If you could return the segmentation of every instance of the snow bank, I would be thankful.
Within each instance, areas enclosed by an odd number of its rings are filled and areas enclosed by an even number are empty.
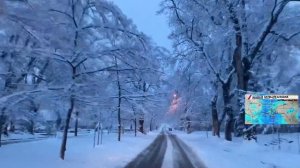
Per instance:
[[[234,138],[232,142],[226,141],[222,138],[214,137],[210,135],[207,139],[205,132],[195,132],[191,134],[181,133],[177,132],[178,136],[184,141],[192,147],[192,148],[204,162],[208,168],[268,168],[272,167],[281,168],[300,168],[300,153],[298,153],[298,147],[297,143],[296,134],[284,134],[280,136],[293,141],[292,143],[282,142],[280,151],[277,145],[267,145],[271,142],[277,138],[272,135],[262,135],[258,136],[258,143],[251,141],[245,141],[241,138]]]
[[[66,158],[64,161],[59,158],[59,151],[61,140],[60,138],[51,138],[44,140],[32,142],[14,144],[3,146],[0,150],[0,159],[1,167],[6,168],[114,168],[123,167],[140,152],[149,145],[156,135],[156,133],[150,133],[152,134],[144,135],[140,134],[136,137],[132,134],[124,134],[121,142],[117,142],[117,134],[104,134],[103,139],[103,144],[93,149],[93,134],[86,135],[68,139],[68,144],[66,154]]]

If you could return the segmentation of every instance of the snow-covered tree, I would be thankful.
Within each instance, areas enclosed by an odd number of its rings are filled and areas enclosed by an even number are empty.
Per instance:
[[[232,124],[236,122],[236,129],[244,129],[244,115],[242,99],[247,91],[253,91],[255,83],[255,74],[252,73],[254,67],[264,66],[257,61],[261,57],[266,57],[271,54],[275,56],[274,47],[278,45],[282,47],[286,45],[291,46],[296,43],[294,39],[299,38],[296,27],[299,27],[299,22],[294,22],[296,16],[295,11],[297,2],[289,0],[275,1],[238,1],[232,0],[214,1],[192,0],[183,2],[175,0],[165,0],[162,4],[162,12],[168,15],[170,23],[173,29],[170,36],[174,42],[175,52],[183,58],[193,61],[195,56],[207,62],[203,68],[209,69],[212,72],[211,81],[217,80],[217,85],[221,89],[222,97],[219,96],[218,100],[223,100],[223,116],[226,116],[225,131],[225,139],[231,140]],[[277,48],[278,52],[290,55],[290,50]],[[234,116],[238,116],[235,122]],[[269,72],[259,72],[265,74]],[[212,82],[214,86],[216,83]]]
[[[1,83],[5,91],[0,101],[1,106],[6,108],[17,104],[24,111],[40,112],[48,108],[59,120],[64,119],[64,131],[60,153],[60,157],[64,160],[67,143],[67,135],[73,115],[78,127],[78,116],[93,116],[101,114],[106,118],[112,114],[108,111],[92,111],[88,106],[107,106],[107,103],[116,102],[119,121],[119,139],[120,141],[121,114],[122,99],[137,99],[156,95],[155,90],[160,80],[160,66],[157,60],[164,52],[156,46],[142,33],[138,31],[136,27],[112,2],[91,0],[87,1],[76,0],[62,1],[30,1],[4,1],[5,5],[1,16],[6,20],[1,27],[1,36],[7,41],[1,42],[2,61],[1,72]],[[55,111],[50,105],[46,106],[45,102],[57,104],[63,110]],[[135,89],[136,84],[141,84],[145,87],[144,91]],[[34,107],[28,104],[35,104],[33,111],[22,107]],[[19,117],[20,112],[12,109]],[[33,120],[37,114],[27,119]],[[152,91],[147,95],[146,90]],[[97,116],[94,121],[100,120]],[[13,56],[17,53],[20,57]]]

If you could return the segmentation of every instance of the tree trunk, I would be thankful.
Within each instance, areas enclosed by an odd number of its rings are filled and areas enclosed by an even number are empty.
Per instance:
[[[233,129],[232,131],[233,118],[233,114],[229,112],[228,111],[229,115],[228,113],[225,125],[225,139],[229,141],[232,141],[232,133]],[[226,109],[229,110],[231,109]]]
[[[67,142],[67,138],[69,126],[70,121],[71,117],[74,107],[74,102],[75,100],[73,94],[70,99],[70,107],[68,111],[65,125],[64,130],[62,142],[60,151],[60,155],[61,159],[63,159],[64,161],[66,148]]]
[[[0,123],[0,148],[2,145],[2,125]]]
[[[152,126],[153,118],[151,118],[150,123],[150,131],[152,131]]]
[[[120,79],[119,75],[118,64],[117,58],[115,56],[115,65],[117,69],[116,73],[117,77],[117,81],[118,93],[118,103],[117,107],[118,111],[118,117],[117,115],[118,121],[118,141],[121,141],[121,137],[122,129],[121,131],[122,126],[121,123],[122,125],[121,120],[121,105],[122,97],[121,99],[122,94],[121,87]]]
[[[233,3],[228,3],[227,6],[228,10],[230,14],[230,19],[233,24],[233,28],[235,32],[235,47],[233,55],[233,62],[232,62],[237,74],[237,78],[238,88],[240,89],[244,88],[244,74],[242,60],[242,48],[243,42],[241,30],[242,32],[240,21],[237,15],[237,11],[235,9],[233,5]]]
[[[96,145],[96,136],[97,128],[95,128],[94,131],[94,136],[93,141],[94,139],[93,144],[94,149]]]
[[[248,46],[247,41],[245,41],[244,37],[247,38],[246,36],[247,26],[246,21],[245,6],[245,2],[246,1],[242,0],[241,4],[243,9],[242,8],[241,15],[241,22],[237,14],[237,12],[234,8],[233,3],[231,3],[227,4],[227,7],[230,14],[230,19],[233,24],[233,28],[235,32],[235,49],[234,49],[232,65],[235,68],[237,77],[237,87],[239,91],[237,93],[238,98],[237,101],[237,105],[240,109],[242,106],[242,100],[240,100],[244,98],[244,93],[240,91],[240,90],[244,91],[248,90],[247,89],[247,81],[246,83],[247,78],[245,68],[245,64],[242,59],[243,57],[243,53],[248,55]],[[238,123],[243,124],[241,125],[237,125],[237,127],[235,128],[242,128],[242,130],[244,126],[243,117],[242,119],[244,111],[239,113]],[[235,132],[241,132],[241,130],[235,130]],[[232,117],[227,115],[227,119]],[[228,121],[230,124],[231,122],[232,121]]]
[[[10,121],[10,127],[9,131],[14,133],[15,131],[15,126],[13,122],[14,121]]]
[[[144,118],[140,118],[139,121],[139,126],[140,124],[139,131],[142,133],[144,133]]]
[[[134,120],[134,125],[135,137],[137,136],[137,123],[136,116]]]
[[[2,107],[2,112],[0,116],[0,148],[2,144],[1,145],[3,130],[3,126],[5,125],[7,118],[5,114],[4,113],[5,109],[6,110],[5,106],[3,109]]]
[[[213,136],[217,136],[220,137],[219,124],[218,116],[217,107],[217,92],[212,101],[211,107],[212,113],[212,130]]]
[[[118,80],[119,93],[118,104],[118,141],[121,141],[121,90],[120,85]]]
[[[32,120],[30,120],[29,125],[29,133],[33,135],[34,135],[34,121]]]
[[[227,82],[222,84],[223,97],[224,105],[224,112],[226,115],[225,132],[225,139],[229,141],[233,140],[232,139],[232,128],[233,116],[233,112],[232,107],[230,103],[231,99],[230,90],[231,77]]]
[[[75,127],[74,136],[77,136],[78,134],[78,119],[79,113],[77,110],[76,114],[75,123]]]
[[[100,130],[101,132],[100,127],[100,122],[99,125],[97,135],[97,145],[99,145],[100,141]]]
[[[118,141],[121,141],[121,132],[122,134],[121,125],[121,90],[119,80],[118,82],[119,91],[118,106]]]
[[[237,74],[238,85],[238,89],[245,89],[244,70],[243,64],[241,60],[242,56],[242,36],[240,31],[239,29],[235,31],[239,31],[240,32],[236,32],[236,38],[235,36],[236,46],[234,51],[233,60],[233,66],[235,67]]]

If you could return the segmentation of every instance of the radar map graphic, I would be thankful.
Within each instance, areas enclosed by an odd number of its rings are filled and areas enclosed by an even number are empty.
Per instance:
[[[298,95],[262,95],[246,94],[245,97],[245,124],[276,124],[274,125],[281,124],[299,124],[299,112]]]

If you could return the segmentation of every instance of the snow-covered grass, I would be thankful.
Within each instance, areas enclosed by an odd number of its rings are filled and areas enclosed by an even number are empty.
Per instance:
[[[68,139],[68,144],[66,153],[66,157],[64,161],[59,158],[59,151],[61,140],[61,138],[50,138],[45,140],[30,142],[6,145],[0,148],[0,159],[1,167],[6,168],[86,168],[114,168],[123,167],[130,161],[140,152],[153,141],[157,133],[150,133],[147,135],[140,134],[136,137],[132,134],[124,134],[121,142],[117,142],[117,134],[113,133],[109,134],[103,134],[103,144],[93,148],[93,133],[86,135],[82,135],[78,137]]]
[[[26,139],[31,139],[45,137],[47,136],[44,134],[38,134],[40,133],[33,134],[25,133],[19,132],[21,133],[9,133],[9,135],[8,136],[2,135],[2,140],[5,141],[15,140]]]
[[[47,138],[55,137],[56,135],[49,135],[45,133],[36,133],[32,134],[24,132],[21,132],[20,131],[13,133],[9,133],[8,136],[2,135],[2,145],[12,144],[13,143],[28,142],[32,141],[41,140]],[[80,130],[78,133],[79,136],[84,135],[90,134],[89,133],[89,131],[85,130]],[[57,136],[61,136],[62,134],[62,132],[58,132],[57,131]],[[69,135],[71,138],[73,134],[74,136],[74,133],[69,133]]]
[[[277,135],[259,135],[257,143],[253,141],[245,141],[241,138],[234,138],[232,142],[226,141],[222,138],[213,137],[210,132],[208,138],[207,137],[205,132],[195,132],[191,134],[187,134],[182,132],[176,132],[177,135],[191,147],[204,162],[208,168],[300,168],[300,154],[298,150],[297,134],[282,134],[281,137],[289,140],[293,143],[282,142],[280,151],[277,145],[270,145],[271,141],[277,138]]]

